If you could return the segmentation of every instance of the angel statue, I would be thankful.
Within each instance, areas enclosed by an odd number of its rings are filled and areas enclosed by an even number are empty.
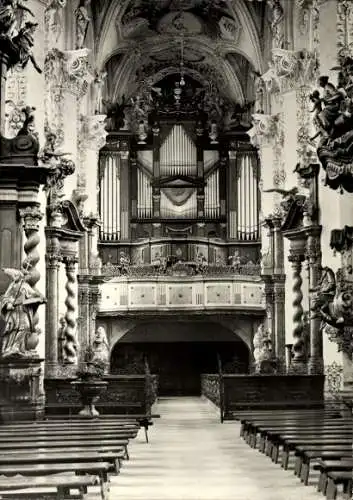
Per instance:
[[[5,324],[2,331],[1,338],[1,354],[2,358],[13,357],[33,357],[33,351],[28,345],[28,341],[33,335],[37,335],[39,331],[35,325],[33,320],[39,306],[47,301],[39,291],[32,288],[26,280],[27,270],[19,270],[11,268],[6,268],[2,270],[12,280],[0,301],[0,313]]]
[[[13,37],[18,28],[18,15],[20,11],[29,13],[34,18],[34,15],[32,11],[21,2],[18,0],[0,0],[0,35],[4,35],[9,37]]]

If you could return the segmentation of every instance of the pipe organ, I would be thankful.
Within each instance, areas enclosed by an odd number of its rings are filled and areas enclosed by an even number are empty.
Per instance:
[[[217,144],[211,142],[206,130],[201,134],[196,122],[176,120],[160,121],[143,145],[130,131],[111,133],[100,155],[99,196],[101,225],[100,234],[101,246],[107,245],[111,256],[115,244],[117,249],[122,248],[126,251],[133,244],[135,249],[128,252],[132,255],[143,255],[143,263],[149,262],[152,256],[145,250],[140,252],[135,246],[144,241],[155,242],[172,249],[174,240],[180,242],[180,238],[194,241],[187,253],[189,258],[196,258],[198,251],[207,239],[209,247],[206,258],[211,262],[229,262],[231,253],[221,254],[228,248],[244,248],[248,252],[252,245],[259,250],[259,213],[260,209],[259,182],[259,162],[256,150],[250,145],[248,137],[240,135],[219,137]],[[210,242],[215,238],[225,246],[221,253],[217,253]]]

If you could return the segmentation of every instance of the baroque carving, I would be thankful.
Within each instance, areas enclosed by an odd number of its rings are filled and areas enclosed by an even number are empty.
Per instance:
[[[27,282],[27,269],[21,270],[7,268],[3,270],[12,280],[0,301],[0,312],[5,324],[2,334],[1,353],[2,358],[19,358],[37,357],[36,349],[38,342],[38,336],[40,332],[34,320],[38,307],[45,302],[45,298]]]
[[[350,56],[340,61],[339,84],[337,88],[330,82],[328,76],[321,76],[318,82],[323,95],[317,90],[311,94],[311,98],[314,103],[315,111],[313,115],[313,121],[318,133],[312,139],[320,138],[317,145],[317,155],[326,173],[326,179],[325,183],[333,189],[339,189],[343,191],[353,192],[353,165],[351,153],[353,142],[353,120],[352,116],[353,104],[352,100],[353,92],[353,60]]]
[[[90,22],[91,22],[91,18],[89,14],[90,5],[92,0],[79,0],[79,4],[75,12],[76,39],[76,49],[82,49],[84,46],[85,40]]]
[[[73,162],[67,158],[68,153],[64,153],[57,149],[57,135],[47,130],[45,145],[39,156],[39,163],[45,166],[48,170],[47,180],[44,189],[47,194],[47,204],[52,225],[55,225],[56,215],[61,213],[60,205],[64,194],[63,190],[64,186],[64,181],[67,176],[73,174],[75,170],[75,166]]]

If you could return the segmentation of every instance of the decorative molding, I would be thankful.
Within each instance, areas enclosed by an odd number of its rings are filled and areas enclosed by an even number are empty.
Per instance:
[[[282,143],[283,139],[283,136],[280,132],[279,122],[280,120],[280,114],[270,115],[258,113],[252,115],[253,126],[247,133],[250,137],[251,142],[255,147],[259,147],[269,145],[273,143],[276,138]]]

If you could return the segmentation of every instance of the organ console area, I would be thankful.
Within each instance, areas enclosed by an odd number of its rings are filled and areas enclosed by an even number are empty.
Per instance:
[[[260,198],[259,193],[259,161],[256,149],[251,145],[245,128],[239,125],[233,129],[226,129],[210,121],[196,106],[183,109],[182,102],[177,101],[178,106],[170,106],[167,110],[159,105],[148,117],[141,119],[135,131],[127,126],[109,133],[105,147],[101,150],[99,170],[100,242],[100,252],[103,263],[118,264],[122,254],[133,265],[147,265],[160,258],[176,261],[194,261],[201,258],[209,264],[229,265],[233,255],[239,256],[243,263],[259,261],[260,238],[259,225]]]

